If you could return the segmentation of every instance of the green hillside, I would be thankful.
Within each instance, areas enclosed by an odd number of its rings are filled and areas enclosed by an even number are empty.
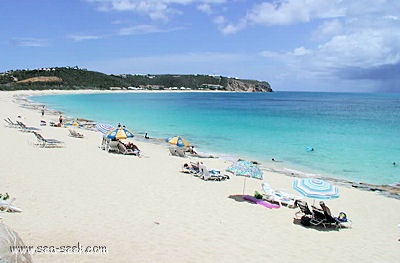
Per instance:
[[[129,74],[113,75],[109,75],[99,72],[91,71],[74,67],[58,67],[56,68],[47,68],[31,70],[13,70],[0,74],[0,90],[21,90],[30,89],[34,90],[53,89],[63,89],[67,90],[76,89],[130,89],[135,88],[156,90],[154,89],[190,89],[194,90],[198,89],[248,91],[268,92],[272,91],[270,87],[269,83],[263,81],[247,80],[240,80],[221,76],[201,75],[133,75]]]

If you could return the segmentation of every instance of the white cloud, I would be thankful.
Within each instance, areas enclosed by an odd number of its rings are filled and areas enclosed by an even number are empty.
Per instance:
[[[286,1],[281,1],[265,2],[256,5],[251,8],[244,17],[240,20],[236,26],[230,23],[226,26],[231,29],[221,29],[224,33],[228,32],[235,33],[249,25],[262,25],[266,26],[281,25],[290,25],[298,23],[304,23],[309,22],[314,19],[323,19],[341,17],[345,15],[346,9],[341,4],[342,0],[334,0],[330,1],[322,0],[288,0]],[[238,30],[232,30],[232,28],[236,28]]]
[[[48,46],[48,41],[47,39],[33,38],[15,38],[10,41],[12,46],[27,47],[43,47]]]
[[[364,80],[369,77],[376,83],[385,82],[389,73],[385,73],[386,69],[392,70],[397,68],[400,63],[400,44],[399,17],[396,10],[400,10],[400,1],[390,0],[379,0],[371,2],[354,0],[355,1],[319,1],[291,0],[285,1],[265,2],[254,7],[236,23],[226,21],[221,33],[237,33],[251,26],[276,26],[283,25],[292,27],[294,33],[299,23],[310,23],[309,28],[317,28],[309,32],[311,42],[289,51],[285,50],[278,52],[266,49],[258,54],[271,63],[273,63],[293,79],[313,79],[319,83],[332,80],[350,85],[348,81],[353,81],[353,85],[366,84]],[[369,88],[373,89],[374,84],[369,83]]]
[[[213,22],[218,25],[224,25],[222,24],[226,23],[226,18],[223,16],[216,16],[215,18],[214,16]]]
[[[210,5],[208,4],[200,4],[202,5],[198,5],[197,8],[200,11],[204,13],[209,15],[212,14],[212,10]]]
[[[181,6],[186,6],[190,4],[197,4],[199,10],[203,12],[211,12],[211,4],[221,4],[226,2],[226,0],[152,0],[154,1],[144,0],[85,0],[88,2],[94,3],[98,5],[98,9],[102,11],[132,11],[142,15],[148,16],[153,20],[161,20],[168,21],[171,16],[183,13],[178,9],[180,5]]]
[[[344,27],[343,23],[338,20],[339,19],[333,19],[335,20],[331,20],[325,21],[320,25],[318,27],[312,34],[312,39],[317,40],[322,40],[322,41],[327,39],[334,35],[341,34],[343,31],[343,27]]]
[[[294,50],[292,54],[295,56],[302,56],[309,55],[313,53],[312,51],[307,49],[303,47],[301,47],[294,49]]]
[[[71,39],[76,42],[84,41],[89,40],[95,40],[104,38],[104,36],[88,35],[70,35],[66,37],[70,39]]]
[[[87,0],[88,2],[92,2],[98,4],[99,10],[104,11],[111,11],[109,10],[118,11],[132,11],[149,17],[154,20],[168,20],[168,16],[176,12],[176,11],[168,6],[168,2],[164,1],[154,1],[132,0]]]
[[[158,33],[163,33],[175,31],[183,29],[181,27],[169,28],[168,29],[164,28],[160,28],[154,25],[135,25],[137,26],[128,27],[120,29],[119,34],[122,35],[135,35],[139,34]]]

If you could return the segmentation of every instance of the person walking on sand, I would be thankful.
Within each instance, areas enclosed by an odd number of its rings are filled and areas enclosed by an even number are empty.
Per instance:
[[[44,105],[42,109],[41,110],[41,114],[43,118],[44,115]]]
[[[63,119],[62,115],[60,115],[59,120],[60,127],[62,125]]]

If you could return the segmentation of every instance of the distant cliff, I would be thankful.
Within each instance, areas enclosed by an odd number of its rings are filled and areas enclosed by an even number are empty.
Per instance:
[[[58,67],[54,68],[44,68],[32,70],[11,70],[0,74],[0,90],[40,89],[112,89],[116,90],[133,89],[160,90],[216,90],[246,92],[273,92],[268,82],[264,81],[248,80],[211,75],[182,75],[176,74],[148,75],[134,75],[130,74],[108,75],[100,72],[90,71],[76,67]]]
[[[227,85],[224,90],[231,91],[236,91],[255,92],[272,92],[272,90],[268,82],[263,82],[251,80],[241,80],[229,78],[228,81]]]

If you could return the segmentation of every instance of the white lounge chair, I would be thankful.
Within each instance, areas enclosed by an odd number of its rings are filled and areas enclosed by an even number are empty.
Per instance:
[[[79,138],[84,138],[84,135],[72,129],[69,129],[69,133],[71,134],[68,134],[72,137]]]
[[[226,175],[221,175],[220,173],[216,173],[210,172],[204,164],[200,163],[199,166],[199,173],[201,174],[201,178],[206,181],[210,180],[215,181],[222,181],[230,178]]]
[[[263,196],[263,200],[264,199],[270,202],[277,203],[281,206],[283,205],[289,207],[289,208],[293,208],[296,206],[295,203],[297,200],[301,200],[303,198],[302,197],[292,194],[281,191],[274,190],[268,183],[264,182],[262,184],[262,188],[264,192]]]
[[[19,121],[17,121],[17,124],[20,126],[18,127],[20,131],[29,132],[38,131],[41,130],[35,127],[29,127],[27,126],[23,123]]]
[[[0,200],[0,211],[5,212],[22,212],[22,209],[19,208],[12,205],[12,203],[17,199],[13,198],[11,200],[7,202],[6,200]]]
[[[20,127],[17,123],[13,123],[10,119],[11,118],[8,118],[3,120],[7,123],[5,125],[8,127],[14,128],[18,128]]]
[[[169,150],[171,155],[181,157],[186,157],[186,155],[184,149],[175,147],[170,147]]]
[[[38,141],[38,145],[42,147],[62,147],[64,143],[64,142],[54,139],[49,139],[45,138],[40,134],[34,131],[32,133],[34,134]]]
[[[105,148],[107,152],[115,152],[119,153],[118,143],[120,142],[116,141],[109,140],[107,143]]]

